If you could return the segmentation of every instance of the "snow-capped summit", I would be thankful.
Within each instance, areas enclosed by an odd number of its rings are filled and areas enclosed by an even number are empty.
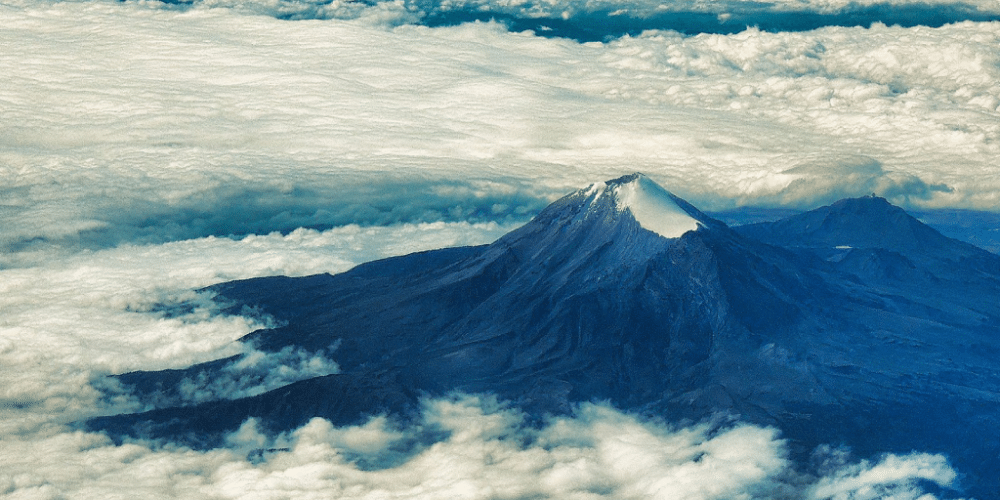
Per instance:
[[[558,265],[559,273],[550,267],[547,274],[555,276],[575,273],[585,265],[588,273],[619,272],[621,262],[645,262],[676,244],[687,235],[694,233],[705,235],[709,232],[729,233],[725,224],[706,215],[682,199],[669,192],[644,175],[636,173],[603,182],[595,183],[557,200],[540,212],[532,221],[504,236],[484,254],[486,261],[513,252],[519,260],[537,259]]]
[[[644,228],[666,238],[678,238],[688,231],[697,230],[701,222],[688,211],[693,207],[686,208],[680,204],[688,205],[641,173],[635,173],[611,181],[594,184],[587,190],[600,196],[611,196],[618,212],[627,212]]]

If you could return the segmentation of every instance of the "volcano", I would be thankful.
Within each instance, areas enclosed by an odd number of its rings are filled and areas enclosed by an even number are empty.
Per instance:
[[[228,312],[264,311],[280,326],[254,332],[241,340],[267,355],[300,351],[334,358],[340,370],[246,396],[192,402],[182,396],[193,382],[231,376],[244,360],[237,357],[170,371],[128,373],[117,377],[121,385],[156,408],[146,412],[95,418],[86,425],[117,437],[140,436],[172,440],[199,447],[214,446],[251,416],[270,432],[288,431],[320,416],[338,425],[356,423],[378,413],[406,419],[418,411],[420,398],[457,391],[495,394],[537,417],[570,412],[578,401],[607,401],[619,408],[676,421],[696,421],[721,414],[782,429],[793,453],[804,457],[819,444],[847,445],[860,455],[917,450],[945,453],[965,475],[960,486],[969,494],[995,497],[1000,486],[1000,411],[1000,256],[947,238],[877,196],[851,199],[776,222],[729,228],[638,173],[583,188],[551,204],[530,222],[489,245],[436,250],[367,263],[339,275],[255,278],[210,287]]]

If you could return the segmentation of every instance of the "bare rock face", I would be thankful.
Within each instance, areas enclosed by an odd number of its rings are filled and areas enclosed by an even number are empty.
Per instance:
[[[846,200],[782,221],[730,229],[638,174],[593,185],[556,201],[527,224],[487,246],[445,249],[367,263],[340,275],[260,278],[212,286],[233,312],[252,306],[275,316],[284,326],[255,332],[243,340],[270,354],[289,349],[331,353],[340,373],[300,381],[250,397],[170,405],[146,413],[95,418],[87,425],[120,436],[143,434],[211,447],[251,416],[272,432],[292,429],[317,416],[347,424],[381,412],[405,418],[417,409],[419,397],[457,390],[495,393],[534,415],[567,412],[576,401],[609,400],[618,407],[678,419],[700,419],[722,412],[783,429],[795,452],[805,454],[820,444],[848,444],[860,453],[925,451],[949,453],[972,495],[998,491],[1000,412],[1000,257],[943,236],[878,197]],[[167,402],[185,380],[210,380],[232,367],[232,360],[207,363],[179,371],[124,374],[119,381],[142,396]]]

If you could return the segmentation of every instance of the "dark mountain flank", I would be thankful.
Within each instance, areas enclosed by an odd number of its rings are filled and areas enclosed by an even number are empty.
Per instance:
[[[556,201],[529,223],[489,245],[430,251],[368,263],[340,275],[259,278],[220,284],[211,288],[234,314],[248,307],[271,314],[283,326],[254,332],[242,340],[269,354],[291,349],[330,353],[341,372],[296,382],[250,397],[185,404],[173,396],[185,382],[231,374],[234,360],[222,360],[178,371],[130,373],[118,377],[122,384],[149,401],[167,402],[146,413],[95,418],[87,424],[117,436],[140,435],[211,447],[251,416],[272,432],[292,429],[317,416],[342,424],[359,422],[371,414],[390,414],[403,420],[417,411],[419,397],[457,391],[496,393],[534,416],[571,411],[574,402],[608,400],[620,408],[676,420],[701,419],[722,413],[782,429],[796,454],[804,456],[819,444],[846,444],[862,455],[916,450],[947,453],[963,477],[965,492],[982,497],[998,494],[1000,463],[1000,256],[945,237],[878,197],[851,199],[779,221],[730,229],[638,174],[594,185]]]

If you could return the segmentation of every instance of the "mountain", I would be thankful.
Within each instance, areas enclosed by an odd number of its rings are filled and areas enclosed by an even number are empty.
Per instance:
[[[946,237],[880,197],[867,197],[841,200],[833,204],[775,222],[741,226],[736,230],[745,236],[784,247],[816,251],[827,250],[878,249],[892,252],[924,267],[938,267],[940,263],[959,264],[954,270],[964,271],[966,267],[979,268],[993,275],[1000,272],[1000,258],[978,247]]]
[[[995,311],[996,303],[993,298],[1000,283],[1000,256],[963,242],[946,237],[882,198],[871,196],[862,198],[848,199],[776,222],[741,226],[736,229],[741,235],[827,261],[839,270],[881,290],[894,289],[896,293],[929,303],[928,306],[957,301],[967,304],[978,302],[976,308],[988,312]]]
[[[261,310],[277,318],[280,327],[254,332],[241,340],[272,356],[296,350],[333,357],[340,372],[306,379],[247,397],[206,401],[185,399],[192,386],[230,376],[241,363],[238,357],[167,372],[139,372],[118,376],[120,383],[158,408],[148,412],[95,418],[87,426],[119,436],[144,435],[210,447],[252,415],[271,432],[293,429],[318,415],[338,424],[359,422],[370,414],[387,413],[405,419],[417,412],[419,397],[457,391],[496,393],[536,416],[570,411],[574,402],[606,399],[618,407],[676,420],[705,418],[722,411],[752,422],[780,427],[800,457],[820,444],[848,444],[861,454],[920,450],[948,452],[959,469],[969,473],[964,484],[970,493],[996,492],[999,485],[996,433],[1000,392],[1000,269],[995,255],[949,239],[877,197],[847,200],[777,222],[730,229],[638,173],[590,186],[554,202],[530,222],[489,245],[430,251],[368,263],[338,275],[260,278],[220,284],[211,288],[230,311]]]

